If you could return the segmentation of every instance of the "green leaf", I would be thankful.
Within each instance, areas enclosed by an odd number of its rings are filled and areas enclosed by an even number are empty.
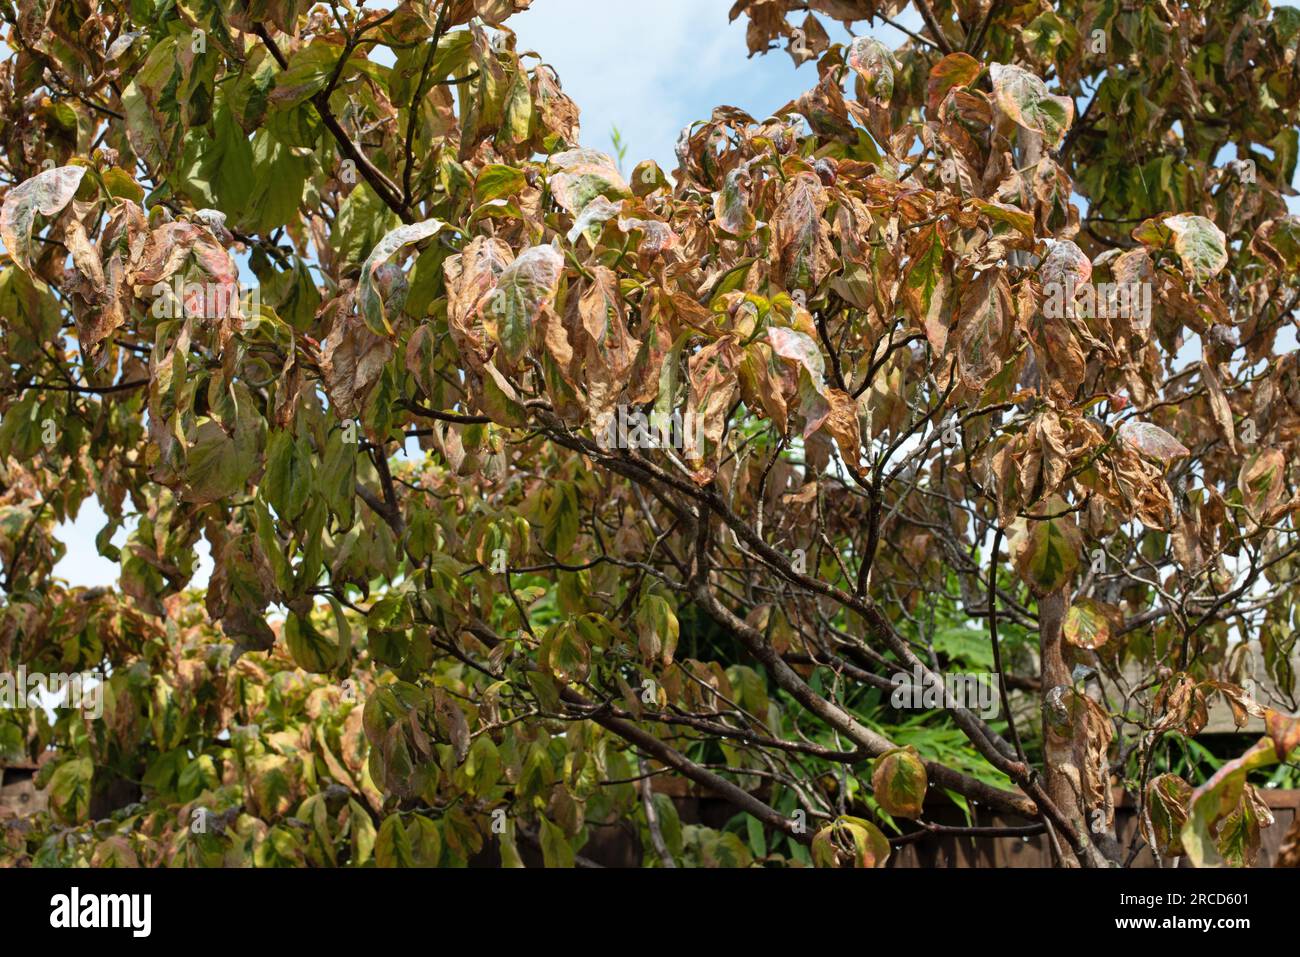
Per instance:
[[[266,458],[266,470],[261,482],[261,487],[267,499],[282,519],[291,522],[300,516],[313,489],[313,463],[310,448],[304,440],[296,440],[288,431],[277,431],[269,440]]]
[[[325,88],[343,51],[341,46],[321,40],[316,40],[290,54],[287,68],[278,74],[275,87],[269,95],[269,102],[277,109],[288,109],[296,106]]]
[[[58,767],[51,776],[47,789],[50,808],[60,820],[69,825],[79,824],[88,817],[94,766],[90,757],[80,757],[68,760]]]
[[[213,124],[215,132],[209,148],[203,151],[200,174],[210,189],[212,203],[222,209],[243,211],[249,209],[257,191],[257,180],[254,175],[254,159],[252,146],[230,109],[223,104],[214,115]]]
[[[579,528],[580,518],[576,487],[570,482],[561,482],[546,491],[542,516],[540,541],[543,548],[561,560],[568,558],[572,550]]]
[[[226,433],[221,424],[211,419],[203,419],[197,428],[193,443],[186,449],[185,498],[189,501],[205,503],[223,499],[242,491],[248,479],[258,464],[254,452],[246,440],[238,441]]]
[[[551,628],[543,639],[541,651],[542,664],[562,683],[579,682],[586,678],[590,668],[591,651],[588,643],[573,622],[565,622]]]
[[[575,860],[575,852],[561,828],[552,823],[544,816],[539,816],[540,840],[545,866],[549,868],[573,868]]]
[[[475,200],[479,204],[517,194],[525,188],[527,180],[524,172],[517,168],[500,164],[487,164],[479,172],[475,180],[474,191]]]
[[[353,799],[349,799],[348,803],[352,850],[351,865],[357,867],[364,866],[372,857],[377,839],[377,834],[373,821],[365,808]]]
[[[377,866],[384,868],[406,868],[415,866],[414,855],[410,840],[400,814],[394,813],[385,818],[379,830],[374,849]]]
[[[738,703],[761,720],[766,720],[768,716],[769,699],[766,681],[759,672],[745,665],[730,665],[726,670],[727,678],[731,683]],[[674,616],[672,624],[676,627],[676,620]],[[671,615],[671,607],[668,610]]]
[[[313,673],[323,673],[331,671],[341,663],[343,648],[341,636],[330,636],[321,632],[307,616],[292,614],[284,622],[284,632],[287,645],[294,660],[303,670]]]

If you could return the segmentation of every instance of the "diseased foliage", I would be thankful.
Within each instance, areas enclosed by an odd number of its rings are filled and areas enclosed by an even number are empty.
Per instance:
[[[1139,803],[1141,841],[1199,864],[1251,862],[1270,818],[1250,773],[1284,762],[1300,735],[1294,719],[1300,371],[1293,348],[1300,224],[1283,202],[1296,168],[1300,14],[1263,3],[917,3],[926,28],[895,51],[869,35],[834,44],[823,18],[861,27],[895,21],[905,2],[738,0],[753,53],[782,42],[818,73],[814,88],[763,121],[726,106],[683,130],[672,174],[644,161],[625,180],[613,158],[580,145],[578,110],[549,66],[517,48],[507,20],[529,0],[447,0],[370,10],[302,2],[5,3],[10,55],[0,68],[3,169],[0,371],[0,660],[9,671],[104,674],[104,713],[0,711],[0,756],[40,759],[50,811],[4,827],[5,864],[459,866],[482,854],[511,866],[528,845],[550,866],[573,865],[598,827],[633,820],[647,866],[885,865],[894,838],[938,801],[980,806],[1045,829],[1062,865],[1131,862],[1115,835],[1113,787]],[[119,590],[69,588],[51,572],[64,550],[55,532],[93,497],[110,520],[96,544],[120,569]],[[1198,735],[1216,698],[1269,735],[1211,775],[1177,763],[1175,745]],[[997,718],[950,693],[915,715],[891,698],[900,672],[946,687],[967,671],[992,674]],[[681,823],[670,795],[680,784],[728,800],[738,815],[722,829]],[[1258,642],[1277,700],[1254,700],[1243,639]],[[191,588],[203,541],[214,563],[206,588]]]

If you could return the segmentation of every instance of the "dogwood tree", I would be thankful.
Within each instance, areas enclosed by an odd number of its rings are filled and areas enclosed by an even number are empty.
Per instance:
[[[455,865],[477,860],[574,865],[600,828],[629,827],[646,866],[885,865],[898,842],[955,830],[930,818],[960,807],[977,838],[1040,834],[1061,866],[1125,866],[1145,847],[1164,860],[1249,864],[1272,817],[1257,790],[1300,741],[1294,693],[1300,384],[1294,336],[1300,225],[1285,203],[1296,166],[1300,12],[1255,0],[1221,3],[738,0],[752,55],[783,46],[810,77],[811,90],[766,118],[726,105],[684,127],[672,171],[644,161],[627,174],[579,133],[579,110],[541,57],[518,46],[509,21],[529,0],[408,0],[382,9],[281,0],[4,4],[0,307],[0,657],[9,673],[99,675],[104,708],[0,710],[0,750],[38,763],[49,811],[7,824],[0,853],[6,863],[125,865]],[[108,519],[95,546],[121,569],[116,588],[77,588],[56,575],[62,525],[95,502]],[[1268,735],[1216,765],[1187,757],[1217,700]],[[720,797],[736,815],[719,828],[682,823],[672,794]],[[1120,840],[1113,808],[1120,791],[1136,805],[1140,827]]]

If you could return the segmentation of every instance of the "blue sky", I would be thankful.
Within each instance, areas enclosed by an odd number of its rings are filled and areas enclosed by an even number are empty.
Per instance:
[[[606,0],[593,16],[593,0],[536,0],[532,8],[509,22],[518,35],[520,50],[535,50],[558,71],[563,88],[582,107],[582,137],[585,145],[611,152],[609,131],[616,124],[628,145],[629,168],[641,159],[654,159],[667,171],[676,167],[673,151],[678,134],[690,121],[707,119],[716,105],[738,106],[761,120],[808,89],[817,81],[813,61],[796,69],[790,56],[782,49],[748,59],[745,17],[727,22],[733,0],[658,0],[652,3]],[[872,32],[892,47],[903,44],[905,35],[885,25]],[[899,21],[909,29],[920,28],[920,17],[910,10]]]

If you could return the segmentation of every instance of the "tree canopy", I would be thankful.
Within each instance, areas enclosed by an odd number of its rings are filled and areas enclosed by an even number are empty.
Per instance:
[[[406,0],[384,9],[283,0],[38,0],[0,4],[9,50],[0,68],[0,353],[0,668],[102,677],[102,708],[0,709],[0,759],[38,762],[49,810],[3,826],[0,861],[21,865],[314,866],[520,864],[522,849],[570,867],[601,828],[630,827],[645,866],[882,865],[937,805],[987,809],[1043,834],[1062,866],[1128,865],[1141,847],[1199,864],[1250,864],[1272,817],[1258,790],[1288,777],[1295,745],[1300,403],[1295,331],[1300,222],[1287,208],[1297,157],[1300,12],[1258,0],[998,2],[964,0],[737,0],[752,55],[780,49],[815,68],[815,86],[765,119],[726,105],[684,127],[672,171],[645,160],[628,171],[580,135],[579,110],[542,56],[519,48],[509,22],[530,0]],[[74,587],[56,576],[60,529],[93,499],[109,519],[95,544],[121,570],[117,589]],[[1213,761],[1197,739],[1216,700],[1268,734]],[[719,827],[682,822],[672,796],[690,791],[726,800],[736,815]],[[1122,841],[1114,823],[1117,789],[1137,805],[1140,828]],[[899,677],[942,692],[919,708],[899,698]],[[200,541],[213,560],[207,585],[194,587]],[[908,36],[895,50],[867,31],[885,24]],[[991,709],[961,693],[983,680]]]

